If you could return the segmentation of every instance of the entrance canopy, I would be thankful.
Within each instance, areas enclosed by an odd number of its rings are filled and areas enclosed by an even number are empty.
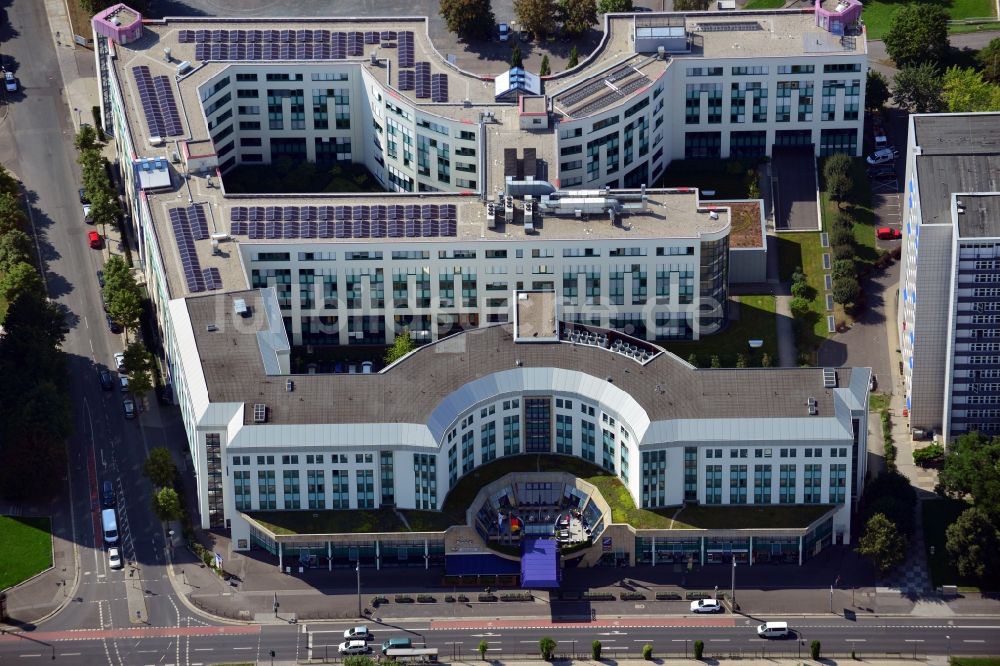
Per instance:
[[[555,539],[537,539],[525,538],[522,543],[521,576],[521,587],[526,588],[558,588],[560,580],[559,558],[558,545]]]
[[[446,556],[446,571],[448,576],[506,575],[513,575],[517,573],[517,562],[491,554],[458,554]]]

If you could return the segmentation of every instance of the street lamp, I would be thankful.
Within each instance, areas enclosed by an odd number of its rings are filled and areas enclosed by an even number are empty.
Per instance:
[[[358,617],[362,617],[361,590],[360,567],[360,554],[359,558],[356,562],[357,593]]]
[[[950,635],[946,635],[947,645],[947,652],[950,657],[951,653],[951,645],[950,641],[951,641]]]
[[[74,107],[74,111],[76,112],[78,121],[77,124],[77,128],[79,129],[82,123],[81,120],[81,111],[78,107]]]
[[[735,580],[736,564],[735,553],[733,553],[732,567],[731,584],[731,598],[732,608],[735,612],[736,609],[735,588]]]

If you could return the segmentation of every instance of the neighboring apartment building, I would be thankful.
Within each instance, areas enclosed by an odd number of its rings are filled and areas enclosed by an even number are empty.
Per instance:
[[[868,368],[698,370],[656,346],[603,329],[565,324],[556,319],[556,296],[550,292],[513,293],[517,322],[470,330],[423,347],[377,374],[288,375],[289,346],[273,288],[174,300],[170,306],[177,330],[177,342],[201,457],[194,457],[204,525],[232,526],[234,545],[252,536],[241,512],[307,509],[374,509],[389,505],[402,509],[438,510],[459,479],[492,460],[522,453],[548,453],[580,457],[618,476],[639,507],[658,508],[690,502],[713,506],[829,504],[836,508],[826,542],[849,542],[851,514],[866,475]]]
[[[996,180],[1000,169],[1000,113],[914,115],[909,118],[903,210],[903,247],[898,316],[902,368],[911,428],[943,435],[947,439],[969,431],[1000,434],[1000,186]]]

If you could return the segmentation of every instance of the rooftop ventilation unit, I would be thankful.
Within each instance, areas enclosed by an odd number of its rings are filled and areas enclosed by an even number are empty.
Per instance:
[[[289,379],[287,380],[286,381],[286,392],[293,392],[294,390],[294,381],[290,379]]]
[[[245,318],[250,316],[250,312],[245,300],[241,298],[235,298],[233,304],[234,302],[234,313],[240,316]]]
[[[487,220],[488,228],[492,229],[496,228],[496,205],[490,201],[487,205]]]
[[[810,415],[816,415],[818,412],[818,408],[817,401],[815,397],[809,397],[807,400],[807,413]]]
[[[206,331],[209,332],[214,332],[218,331],[218,328],[216,324],[212,323],[206,325]]]
[[[168,46],[163,49],[165,61],[169,63],[173,61],[172,60],[171,50]]]
[[[260,403],[255,403],[253,409],[253,423],[265,423],[266,421],[267,411],[266,404]]]
[[[835,370],[832,368],[823,368],[823,384],[824,388],[835,388],[837,385],[837,378]]]
[[[719,218],[718,212],[712,209],[709,213],[709,218],[713,220],[718,220]]]
[[[185,60],[179,63],[176,68],[176,76],[182,76],[188,72],[192,69],[192,65],[190,61]]]

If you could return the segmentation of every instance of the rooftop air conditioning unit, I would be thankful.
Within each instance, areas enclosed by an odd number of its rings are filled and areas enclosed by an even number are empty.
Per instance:
[[[294,390],[294,381],[290,379],[289,379],[287,380],[286,381],[286,392],[293,392]]]
[[[170,62],[172,62],[171,48],[167,47],[163,49],[165,61],[169,63]]]
[[[234,302],[234,313],[240,316],[245,318],[250,316],[250,312],[245,299],[241,298],[235,298],[233,304]]]

